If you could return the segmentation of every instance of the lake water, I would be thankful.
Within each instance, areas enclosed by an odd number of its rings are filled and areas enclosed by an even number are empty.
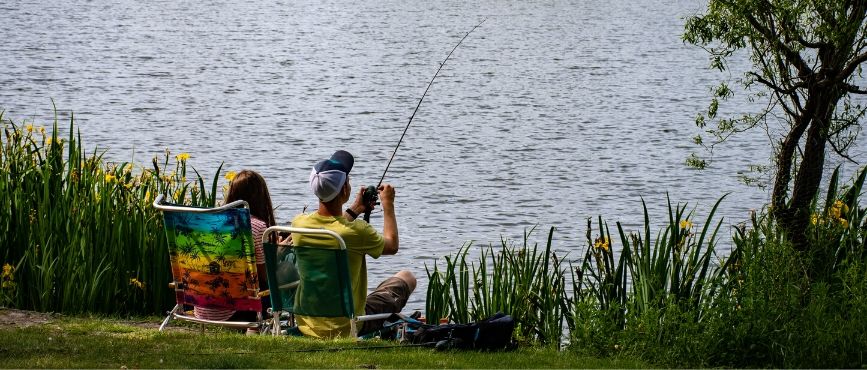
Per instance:
[[[396,186],[401,248],[399,255],[370,261],[371,285],[400,268],[410,269],[421,278],[409,308],[424,308],[424,267],[473,239],[480,246],[505,238],[520,238],[525,229],[540,225],[533,239],[543,243],[548,228],[556,225],[554,247],[576,259],[582,255],[587,217],[601,215],[634,231],[641,222],[641,198],[646,199],[654,222],[663,222],[667,192],[674,202],[688,202],[702,220],[718,197],[730,193],[719,210],[728,225],[746,220],[750,211],[767,203],[767,192],[740,184],[736,176],[751,163],[767,163],[770,147],[762,131],[745,134],[716,149],[712,168],[702,171],[685,168],[685,157],[700,149],[691,144],[695,117],[709,102],[708,86],[727,76],[708,70],[706,52],[680,42],[684,18],[701,10],[701,2],[656,0],[468,1],[377,0],[353,2],[329,0],[263,1],[87,1],[55,2],[6,0],[0,4],[4,25],[0,35],[0,103],[6,118],[35,120],[37,124],[50,124],[52,98],[63,120],[73,111],[87,148],[108,148],[107,159],[148,164],[155,154],[188,152],[191,164],[209,178],[223,161],[227,170],[254,169],[267,178],[281,224],[314,201],[305,184],[312,164],[342,147],[357,156],[352,180],[355,186],[376,183],[419,98],[439,65],[462,36],[483,19],[488,20],[465,40],[441,71],[413,121],[385,180]],[[754,108],[742,101],[721,108],[736,113]],[[372,223],[381,228],[381,219],[374,215]],[[745,61],[734,60],[735,72]]]

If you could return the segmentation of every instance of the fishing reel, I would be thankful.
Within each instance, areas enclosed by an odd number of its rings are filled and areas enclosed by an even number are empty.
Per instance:
[[[366,187],[364,191],[362,196],[362,200],[365,205],[365,211],[363,219],[367,222],[369,222],[371,212],[374,206],[378,204],[379,200],[378,195],[378,190],[376,186],[371,185]]]

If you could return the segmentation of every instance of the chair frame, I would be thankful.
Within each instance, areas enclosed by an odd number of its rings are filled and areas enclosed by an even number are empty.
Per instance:
[[[231,321],[221,321],[202,319],[191,316],[185,314],[183,304],[177,303],[173,309],[169,311],[158,330],[162,332],[172,319],[176,319],[195,323],[220,326],[239,329],[254,329],[262,327],[267,321],[263,320],[262,313],[257,312],[257,322]],[[164,195],[160,193],[153,202],[153,207],[162,212],[179,212],[202,213],[215,213],[230,209],[239,208],[249,209],[249,205],[246,201],[242,200],[235,201],[222,206],[212,208],[190,207],[163,203]],[[169,284],[170,288],[174,289],[176,293],[185,291],[180,286],[173,275],[173,282]],[[257,296],[261,298],[268,295],[268,290],[258,292]]]
[[[284,232],[304,234],[327,235],[336,240],[341,250],[347,250],[346,244],[342,237],[334,231],[323,229],[318,229],[302,228],[283,226],[272,226],[265,230],[263,236],[263,240],[267,240],[272,233],[277,232]],[[367,315],[356,316],[353,309],[350,313],[350,335],[353,339],[358,337],[358,328],[357,323],[367,321],[386,319],[392,316],[392,313],[387,313]],[[272,318],[273,322],[271,323],[273,335],[277,335],[280,327],[279,322],[282,311],[272,311]],[[285,284],[279,288],[292,288],[299,285],[300,281]],[[352,281],[346,281],[351,291],[352,285]],[[282,246],[290,247],[287,244]],[[290,315],[295,315],[291,312]]]

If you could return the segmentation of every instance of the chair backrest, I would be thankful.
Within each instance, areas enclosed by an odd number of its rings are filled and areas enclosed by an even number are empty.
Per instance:
[[[270,233],[278,231],[294,233],[323,235],[334,239],[335,248],[331,249],[305,246],[294,246],[284,252],[284,256],[278,259],[276,246],[269,243],[264,244],[267,274],[271,288],[272,308],[307,316],[330,317],[344,317],[351,318],[355,317],[352,295],[352,288],[349,273],[348,257],[345,243],[339,235],[329,230],[296,228],[290,227],[275,226],[267,229],[262,239],[267,240]],[[296,277],[291,272],[285,273],[290,269],[279,265],[293,262],[297,273],[297,284],[294,283]],[[276,286],[285,288],[272,289]]]
[[[245,311],[262,311],[261,299],[257,296],[259,289],[258,278],[255,266],[255,256],[249,209],[246,202],[240,201],[216,208],[188,207],[163,203],[160,195],[154,203],[155,207],[163,212],[165,231],[168,242],[171,265],[175,288],[177,303],[209,308]]]

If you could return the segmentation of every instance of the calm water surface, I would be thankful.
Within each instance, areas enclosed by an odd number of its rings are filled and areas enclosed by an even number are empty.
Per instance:
[[[418,1],[183,1],[88,1],[52,2],[11,0],[0,3],[5,25],[0,33],[0,102],[8,118],[50,123],[52,98],[64,119],[73,111],[87,148],[108,148],[107,159],[143,163],[166,150],[191,153],[190,163],[210,178],[222,161],[228,170],[255,169],[267,178],[280,222],[287,222],[306,205],[316,205],[305,184],[311,165],[340,147],[356,154],[353,185],[375,183],[431,76],[458,40],[483,18],[488,20],[468,37],[442,70],[415,118],[385,180],[396,186],[401,245],[400,255],[369,261],[373,283],[402,267],[424,277],[424,266],[471,240],[480,245],[521,236],[525,229],[540,225],[533,239],[543,243],[548,228],[556,225],[555,248],[577,259],[582,253],[586,218],[600,214],[635,231],[640,223],[642,196],[656,220],[663,221],[667,192],[674,202],[688,202],[702,219],[721,195],[731,193],[720,208],[726,225],[742,221],[768,200],[764,191],[739,184],[736,175],[751,163],[765,163],[770,149],[761,132],[742,136],[715,151],[713,168],[700,172],[684,167],[684,158],[693,151],[694,117],[708,102],[708,86],[723,76],[706,70],[707,54],[680,41],[683,19],[702,8],[695,1]],[[422,308],[426,283],[423,278],[409,308]],[[732,113],[751,108],[744,103],[722,107]],[[371,222],[381,228],[377,214]]]

